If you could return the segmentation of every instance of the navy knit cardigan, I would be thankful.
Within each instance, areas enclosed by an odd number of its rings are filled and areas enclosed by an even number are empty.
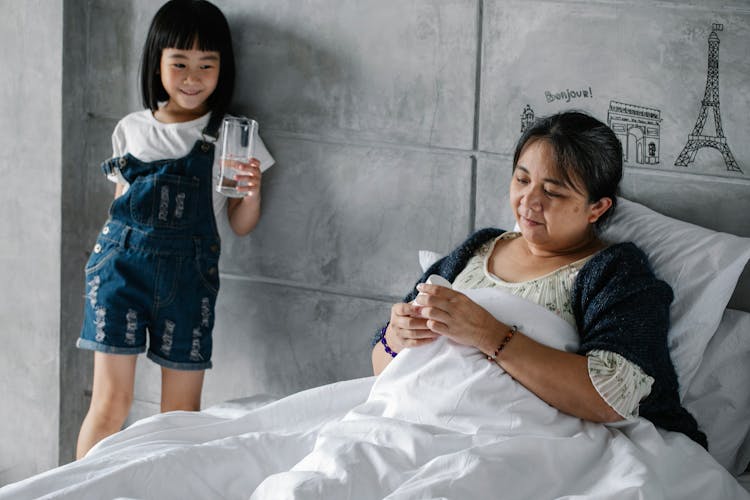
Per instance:
[[[655,380],[650,393],[639,405],[639,414],[661,428],[683,433],[707,449],[706,435],[699,430],[695,418],[680,404],[677,377],[668,349],[667,334],[669,323],[669,307],[673,298],[672,288],[666,283],[656,278],[650,267],[646,255],[632,243],[619,243],[606,248],[590,259],[580,270],[572,289],[572,301],[580,343],[578,353],[583,355],[590,351],[597,349],[615,352],[637,365]],[[481,245],[503,233],[501,229],[487,228],[474,233],[450,254],[434,263],[417,282],[424,282],[430,274],[438,274],[452,282]],[[404,299],[404,303],[412,301],[418,295],[415,287]],[[373,346],[379,339],[379,335],[373,338]]]

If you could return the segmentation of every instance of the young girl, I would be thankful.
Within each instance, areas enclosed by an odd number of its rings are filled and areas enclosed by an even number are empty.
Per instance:
[[[275,162],[257,136],[255,157],[238,168],[244,173],[236,178],[248,196],[228,199],[215,192],[218,165],[213,151],[219,128],[232,96],[235,71],[231,37],[227,21],[219,9],[205,0],[171,0],[161,7],[153,19],[144,48],[140,71],[141,89],[146,110],[129,114],[118,123],[113,134],[113,158],[101,165],[108,177],[116,182],[115,199],[86,267],[86,296],[83,327],[77,346],[95,351],[92,399],[78,438],[77,457],[82,457],[98,441],[122,428],[132,402],[137,353],[145,352],[148,333],[148,357],[162,367],[161,411],[199,410],[204,370],[211,367],[212,333],[215,301],[219,287],[218,264],[220,244],[214,216],[225,210],[234,233],[244,236],[254,228],[260,216],[261,171]]]

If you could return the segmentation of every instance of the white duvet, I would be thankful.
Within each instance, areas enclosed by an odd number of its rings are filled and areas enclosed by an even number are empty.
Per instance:
[[[701,447],[682,434],[660,430],[644,419],[613,425],[592,424],[556,411],[520,385],[478,351],[441,339],[427,346],[402,351],[380,376],[341,382],[312,389],[251,409],[175,412],[145,419],[98,444],[85,459],[0,489],[0,498],[72,498],[77,499],[138,498],[367,499],[447,498],[454,499],[750,499],[750,494]],[[541,342],[560,349],[575,350],[578,337],[570,325],[545,309],[496,289],[466,291],[470,297],[507,323],[517,324],[520,330]]]

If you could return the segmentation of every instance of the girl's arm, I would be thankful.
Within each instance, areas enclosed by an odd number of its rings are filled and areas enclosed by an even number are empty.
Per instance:
[[[253,230],[260,218],[260,196],[258,192],[258,196],[247,196],[243,198],[230,198],[228,202],[227,212],[230,226],[237,236],[244,236],[248,234]]]
[[[238,169],[245,171],[245,175],[239,176],[237,180],[243,187],[238,188],[246,190],[248,193],[244,198],[228,198],[227,214],[230,226],[237,236],[244,236],[250,233],[257,224],[260,218],[261,210],[261,173],[259,160],[254,158],[247,164],[238,166]]]

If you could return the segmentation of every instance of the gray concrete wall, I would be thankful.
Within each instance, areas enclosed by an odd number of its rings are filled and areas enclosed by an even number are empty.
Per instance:
[[[221,220],[223,240],[222,281],[215,332],[214,369],[207,373],[203,405],[259,392],[281,395],[336,380],[370,374],[368,338],[387,317],[389,308],[419,276],[417,250],[447,251],[475,227],[513,225],[506,197],[513,143],[520,133],[524,108],[539,116],[574,106],[622,128],[628,156],[623,194],[673,216],[750,237],[750,146],[744,139],[750,135],[747,48],[750,44],[750,9],[745,1],[676,1],[326,0],[310,2],[267,0],[216,0],[232,24],[239,70],[234,111],[258,119],[263,137],[278,163],[264,177],[263,219],[251,236],[235,239]],[[91,380],[91,353],[74,349],[81,319],[84,263],[111,201],[112,187],[101,175],[97,164],[111,154],[109,136],[118,118],[141,107],[137,89],[138,57],[147,26],[158,5],[148,0],[80,2],[65,0],[62,219],[62,305],[59,361],[63,398],[60,417],[60,460],[71,460],[76,432],[87,406]],[[730,170],[716,150],[700,150],[689,166],[674,165],[697,119],[706,83],[707,49],[712,23],[721,23],[720,82],[723,131],[740,170]],[[153,363],[139,360],[132,420],[158,411],[159,373]],[[737,303],[750,310],[750,280],[745,280]]]
[[[61,178],[62,110],[62,5],[56,2],[0,0],[0,45],[3,49],[4,66],[0,74],[0,214],[0,275],[3,287],[0,293],[0,341],[2,348],[0,367],[0,485],[34,474],[57,465],[58,459],[60,305]]]

